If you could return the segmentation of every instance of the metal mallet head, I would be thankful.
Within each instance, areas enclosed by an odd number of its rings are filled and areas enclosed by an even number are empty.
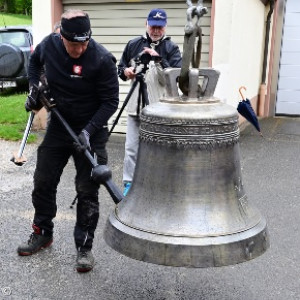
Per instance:
[[[117,204],[123,199],[123,195],[122,194],[111,178],[112,177],[112,173],[111,171],[107,165],[96,165],[92,170],[91,177],[94,181],[105,186],[110,195],[115,203],[116,204]]]
[[[98,165],[94,167],[92,171],[91,178],[96,182],[102,184],[106,183],[109,179],[111,179],[112,174],[110,169],[105,165]]]
[[[24,156],[23,155],[19,156],[18,153],[14,152],[13,155],[13,157],[9,160],[12,161],[15,165],[20,166],[24,165],[27,161],[27,158]]]

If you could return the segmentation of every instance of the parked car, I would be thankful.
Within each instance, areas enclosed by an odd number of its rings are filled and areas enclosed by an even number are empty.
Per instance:
[[[6,27],[1,27],[0,30],[0,91],[7,88],[15,88],[19,91],[28,91],[28,71],[29,59],[31,54],[33,50],[33,43],[32,28],[29,26],[8,26]]]

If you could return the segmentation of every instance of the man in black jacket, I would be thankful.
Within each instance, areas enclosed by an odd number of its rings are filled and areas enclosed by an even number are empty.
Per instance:
[[[149,53],[152,57],[157,56],[161,57],[160,63],[156,67],[163,68],[172,67],[176,68],[181,67],[181,54],[177,45],[171,41],[170,37],[166,36],[167,17],[166,12],[162,9],[152,9],[147,17],[146,26],[146,35],[138,37],[128,42],[123,52],[118,68],[118,73],[120,78],[125,81],[129,79],[135,80],[136,76],[136,69],[134,65],[135,58],[142,53]],[[137,114],[137,93],[133,93],[127,105],[127,127],[125,147],[125,154],[123,170],[124,196],[128,193],[133,177],[136,163],[139,140],[139,130],[140,122],[139,117]],[[160,99],[153,99],[149,98],[150,103]],[[139,91],[139,83],[134,90]]]
[[[119,90],[117,70],[115,57],[102,46],[94,41],[91,37],[90,21],[88,15],[80,10],[69,10],[62,15],[61,20],[60,34],[50,34],[37,46],[30,59],[29,72],[30,85],[38,85],[41,73],[44,69],[51,95],[56,103],[57,109],[77,135],[84,146],[96,154],[98,163],[103,164],[107,163],[106,143],[108,139],[107,121],[117,109],[119,100]],[[53,220],[57,213],[56,198],[57,187],[63,170],[72,155],[76,169],[75,183],[78,201],[77,206],[77,217],[74,232],[75,245],[77,250],[77,263],[76,267],[78,272],[87,272],[93,268],[94,260],[91,252],[95,230],[98,222],[99,214],[99,206],[98,195],[99,185],[90,178],[92,167],[79,147],[75,147],[71,138],[56,116],[52,115],[43,141],[38,149],[36,169],[34,175],[34,188],[32,194],[32,200],[35,211],[33,222],[33,232],[27,242],[19,246],[17,251],[19,255],[30,255],[52,244],[53,238]],[[27,111],[40,109],[42,105],[28,97],[25,106]]]

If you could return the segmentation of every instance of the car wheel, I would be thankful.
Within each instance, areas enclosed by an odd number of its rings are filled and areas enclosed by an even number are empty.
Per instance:
[[[24,65],[24,56],[22,51],[17,47],[11,44],[7,44],[3,43],[5,44],[0,44],[0,77],[13,77],[17,75],[22,69]]]

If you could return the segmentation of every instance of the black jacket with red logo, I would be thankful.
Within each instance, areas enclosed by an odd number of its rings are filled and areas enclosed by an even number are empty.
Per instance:
[[[91,39],[85,52],[77,59],[71,58],[66,51],[63,42],[58,34],[51,34],[44,39],[36,48],[32,54],[30,59],[29,70],[29,80],[30,84],[38,84],[42,70],[45,68],[45,73],[52,97],[54,98],[59,111],[72,128],[78,133],[84,128],[91,134],[106,125],[108,120],[117,109],[119,101],[119,88],[116,61],[115,57],[101,45]],[[56,118],[51,118],[51,122],[59,123]]]

